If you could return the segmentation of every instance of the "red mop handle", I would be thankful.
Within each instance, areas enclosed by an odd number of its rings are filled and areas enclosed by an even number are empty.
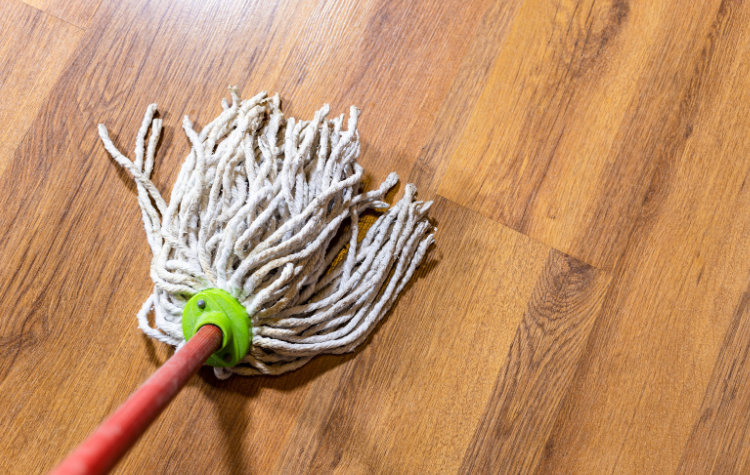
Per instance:
[[[222,342],[222,331],[214,325],[203,325],[195,335],[160,368],[106,420],[72,453],[49,474],[52,475],[95,475],[108,473],[121,458],[133,445],[168,404],[214,352],[218,350]]]

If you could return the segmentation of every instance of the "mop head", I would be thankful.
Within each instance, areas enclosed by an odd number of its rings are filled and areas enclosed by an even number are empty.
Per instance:
[[[181,324],[185,305],[194,294],[213,287],[226,291],[246,308],[252,324],[251,346],[246,356],[232,368],[215,368],[216,376],[223,379],[232,375],[280,374],[299,368],[318,354],[351,352],[363,342],[393,304],[434,242],[433,229],[425,216],[432,202],[415,201],[416,187],[407,184],[402,199],[382,213],[361,238],[360,218],[365,210],[389,208],[383,197],[399,180],[393,172],[376,191],[362,192],[363,169],[356,161],[360,150],[357,122],[359,110],[352,106],[345,131],[343,115],[329,121],[327,104],[308,122],[283,117],[278,96],[269,97],[264,93],[242,101],[237,90],[231,87],[232,105],[222,100],[223,112],[198,134],[186,116],[182,124],[192,147],[182,167],[167,204],[150,179],[162,122],[154,118],[156,104],[149,106],[137,136],[134,161],[127,158],[114,147],[103,124],[98,126],[101,139],[110,155],[134,177],[148,242],[153,254],[150,271],[155,287],[138,314],[139,327],[149,336],[179,348],[185,341]],[[147,320],[152,311],[155,328]]]

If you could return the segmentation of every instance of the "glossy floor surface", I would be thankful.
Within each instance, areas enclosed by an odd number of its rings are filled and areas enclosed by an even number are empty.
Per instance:
[[[0,474],[40,474],[50,469],[170,356],[171,350],[139,333],[134,315],[151,291],[148,249],[131,179],[109,157],[99,142],[96,125],[104,122],[121,150],[131,150],[146,105],[157,102],[165,127],[153,179],[163,194],[170,190],[189,145],[180,127],[184,114],[203,125],[217,114],[228,85],[238,85],[247,98],[261,90],[279,92],[288,114],[307,118],[325,101],[336,114],[361,106],[362,156],[370,187],[394,170],[432,201],[437,243],[416,278],[362,349],[343,357],[320,357],[299,371],[280,377],[216,379],[208,368],[201,371],[116,469],[117,474],[707,474],[750,473],[750,57],[750,3],[739,0],[423,0],[271,0],[3,0],[0,4],[0,318]]]

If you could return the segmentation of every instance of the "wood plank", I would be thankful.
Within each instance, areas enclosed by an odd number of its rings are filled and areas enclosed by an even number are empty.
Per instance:
[[[665,143],[680,143],[673,139],[674,128],[670,116],[688,86],[691,73],[719,1],[628,2],[622,1],[565,0],[558,2],[531,0],[525,2],[457,149],[439,189],[440,194],[593,265],[611,271],[624,248],[657,163],[652,158]]]
[[[750,393],[747,389],[750,378],[749,344],[750,340],[750,293],[746,290],[740,301],[725,340],[700,410],[700,417],[694,427],[684,451],[677,474],[699,473],[706,474],[732,474],[747,473],[747,463],[750,452],[750,435],[747,430],[750,425]]]
[[[20,0],[25,3],[83,30],[87,28],[90,22],[103,0]]]
[[[546,401],[549,397],[560,401],[573,372],[541,382],[556,365],[574,365],[598,310],[609,280],[607,275],[440,198],[434,213],[440,241],[432,264],[427,266],[372,341],[353,361],[353,369],[331,409],[321,403],[316,391],[310,392],[291,436],[278,473],[457,473],[464,457],[464,451],[474,446],[483,456],[493,452],[502,439],[476,432],[477,424],[511,405],[516,424],[531,423],[544,434],[546,424],[550,430],[557,410],[554,404],[544,407],[553,417],[532,416],[536,401],[522,397],[499,397],[495,374],[512,375],[516,382]],[[507,441],[507,447],[541,454],[545,441],[531,439]],[[519,339],[535,350],[518,349]],[[295,447],[306,447],[303,453],[294,452]],[[551,366],[546,358],[556,355]]]
[[[481,68],[480,64],[463,62],[467,50],[474,44],[472,40],[476,26],[489,6],[498,11],[496,2],[484,0],[460,3],[433,0],[417,4],[408,0],[379,0],[364,2],[344,2],[339,6],[334,5],[322,7],[310,14],[281,67],[271,64],[275,71],[242,80],[245,90],[253,90],[267,86],[269,77],[277,78],[276,87],[292,114],[311,115],[324,101],[331,103],[332,111],[346,111],[352,103],[362,109],[361,134],[363,141],[361,162],[368,172],[368,181],[381,182],[390,171],[397,171],[404,181],[409,177],[458,74]],[[510,16],[521,0],[508,0],[500,4],[500,11]],[[336,20],[337,10],[344,13],[346,21]],[[428,189],[423,196],[432,197]]]
[[[426,140],[410,173],[408,181],[415,184],[418,188],[422,197],[432,199],[435,195],[453,154],[458,146],[474,109],[490,77],[493,65],[503,46],[523,2],[518,0],[493,1],[476,29],[474,38],[465,55],[462,64],[446,98],[442,105]]]
[[[682,146],[665,145],[628,246],[612,282],[613,289],[596,324],[579,369],[548,444],[545,457],[537,473],[676,473],[683,455],[695,426],[701,422],[704,395],[709,394],[706,404],[711,404],[711,378],[726,341],[731,345],[732,320],[745,297],[750,266],[750,191],[747,186],[750,164],[745,158],[750,145],[746,132],[750,127],[750,103],[748,66],[750,39],[750,6],[726,3],[711,17],[712,27],[706,35],[686,93],[677,103],[675,136]],[[715,446],[688,446],[688,450],[698,450],[709,460],[717,454]],[[733,430],[740,430],[741,419],[733,422]]]
[[[465,455],[459,473],[508,473],[521,474],[532,473],[539,463],[562,402],[571,381],[608,287],[609,276],[575,259],[553,250],[536,284],[525,314],[517,330],[503,370],[499,375],[486,409]]]
[[[0,3],[0,30],[3,34],[0,44],[0,120],[7,125],[0,132],[0,174],[4,171],[18,145],[32,124],[38,112],[79,42],[82,32],[68,24],[15,0]]]

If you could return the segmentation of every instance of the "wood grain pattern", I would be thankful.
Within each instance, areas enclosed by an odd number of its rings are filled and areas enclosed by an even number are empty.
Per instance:
[[[101,3],[103,0],[20,0],[25,3],[38,9],[46,13],[83,30],[86,29]]]
[[[550,254],[529,301],[525,315],[519,325],[503,370],[499,375],[483,416],[465,455],[459,473],[532,473],[540,461],[547,440],[552,430],[560,405],[572,378],[591,329],[600,309],[609,281],[609,276],[582,262],[553,250]]]
[[[0,119],[5,126],[0,133],[0,174],[5,169],[13,153],[28,130],[44,101],[62,72],[69,59],[76,49],[82,33],[79,29],[28,6],[16,0],[8,0],[0,4],[0,30],[3,36],[0,44]]]
[[[750,5],[740,0],[637,2],[629,0],[366,0],[248,2],[239,0],[10,0],[0,4],[0,115],[6,123],[0,138],[0,236],[0,374],[0,474],[43,474],[89,433],[172,353],[139,333],[133,316],[150,291],[149,256],[132,183],[100,146],[95,125],[104,122],[119,148],[130,151],[146,105],[157,102],[165,128],[155,168],[155,185],[168,193],[189,146],[179,127],[184,114],[202,125],[214,117],[230,83],[249,94],[279,91],[288,113],[306,117],[326,101],[337,114],[354,104],[361,107],[362,162],[369,187],[393,170],[419,186],[421,196],[436,201],[432,214],[438,228],[437,243],[426,264],[364,347],[347,356],[318,358],[299,371],[281,377],[217,380],[204,368],[115,470],[118,474],[405,473],[633,474],[748,473],[750,311]]]
[[[505,42],[510,29],[523,2],[515,0],[493,1],[481,21],[476,28],[476,32],[448,94],[437,116],[451,120],[435,120],[428,136],[409,175],[409,182],[416,184],[422,196],[430,199],[435,195],[452,157],[466,129],[469,118],[487,84],[494,63]]]
[[[515,328],[532,323],[528,319],[545,318],[537,312],[546,304],[554,315],[558,304],[570,310],[568,328],[557,328],[553,322],[538,322],[546,327],[544,332],[533,331],[523,336],[528,344],[540,347],[546,345],[543,333],[554,339],[571,339],[573,347],[581,343],[572,335],[580,331],[583,340],[610,278],[593,269],[565,263],[559,253],[464,210],[440,198],[434,215],[439,224],[440,247],[437,254],[390,317],[399,324],[385,325],[372,339],[371,345],[358,355],[335,403],[311,433],[307,415],[294,427],[290,445],[308,447],[302,457],[288,450],[280,473],[456,473],[485,412],[496,403],[493,393],[494,375],[509,365],[515,367],[516,381],[532,384],[536,375],[528,367],[516,367],[516,354],[511,345],[519,338]],[[539,395],[564,394],[566,378],[556,378],[537,390]],[[532,400],[516,400],[514,410],[531,412]],[[314,396],[312,402],[301,409],[303,413],[316,412],[321,396]],[[536,368],[548,368],[547,361],[536,361]],[[462,319],[467,312],[472,319]],[[575,351],[569,351],[576,362]]]
[[[750,162],[740,157],[750,144],[744,132],[750,127],[748,103],[747,45],[750,40],[747,6],[724,5],[713,18],[686,94],[677,104],[680,127],[674,132],[681,146],[664,148],[629,243],[612,281],[612,290],[595,327],[558,423],[548,443],[549,447],[539,473],[675,473],[693,428],[701,416],[700,409],[734,314],[744,297],[750,266],[750,196],[746,185]]]
[[[696,421],[679,465],[678,474],[700,473],[711,474],[736,473],[746,473],[750,444],[748,440],[748,433],[750,409],[750,393],[746,389],[750,376],[750,362],[748,358],[750,335],[750,320],[748,313],[750,309],[750,293],[745,291],[736,310],[714,370],[700,410],[700,418]]]
[[[673,143],[674,106],[689,86],[690,76],[713,18],[708,12],[715,13],[719,2],[706,2],[691,8],[694,2],[561,1],[531,0],[525,2],[467,128],[472,133],[464,135],[438,191],[444,196],[603,269],[612,269],[623,250],[657,162],[653,159],[664,145]]]

